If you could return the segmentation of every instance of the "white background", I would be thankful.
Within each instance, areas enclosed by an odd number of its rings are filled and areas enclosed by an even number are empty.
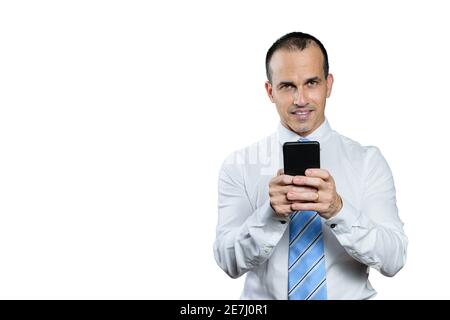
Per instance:
[[[327,117],[335,130],[364,144],[378,146],[391,166],[397,187],[400,214],[410,241],[407,266],[394,278],[385,278],[373,270],[370,281],[379,292],[378,299],[448,299],[448,220],[449,162],[448,141],[449,21],[444,1],[190,1],[3,1],[0,5],[0,298],[79,299],[233,299],[239,297],[244,279],[232,280],[215,264],[212,248],[217,218],[217,179],[219,167],[227,154],[261,139],[276,129],[278,115],[264,92],[264,60],[267,49],[279,36],[292,31],[303,31],[317,36],[327,47],[336,84],[327,105]]]

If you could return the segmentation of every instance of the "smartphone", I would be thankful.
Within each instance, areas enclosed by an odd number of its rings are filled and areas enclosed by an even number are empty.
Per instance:
[[[306,169],[311,168],[320,168],[320,145],[318,141],[303,141],[299,142],[287,142],[283,144],[283,154],[284,170],[284,174],[295,176],[296,175],[305,175]]]

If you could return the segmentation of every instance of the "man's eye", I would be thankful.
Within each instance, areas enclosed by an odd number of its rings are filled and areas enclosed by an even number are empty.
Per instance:
[[[289,89],[293,87],[293,86],[289,84],[285,84],[280,87],[282,89]]]
[[[319,82],[315,80],[311,80],[313,81],[309,81],[308,84],[307,82],[308,86],[313,87],[311,86],[316,86],[318,83]]]

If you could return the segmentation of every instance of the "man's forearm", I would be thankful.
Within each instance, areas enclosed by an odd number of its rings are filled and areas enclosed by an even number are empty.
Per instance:
[[[280,218],[276,218],[268,200],[264,205],[256,210],[239,226],[230,227],[230,223],[218,226],[216,240],[214,244],[214,252],[217,263],[230,277],[235,278],[239,277],[251,269],[266,261],[281,238],[288,224]],[[235,212],[236,217],[241,216],[241,213]],[[228,215],[231,208],[225,208]]]
[[[326,222],[340,243],[351,256],[362,263],[372,267],[379,271],[384,275],[389,276],[394,275],[405,265],[408,240],[402,229],[396,222],[389,226],[378,223],[370,219],[363,212],[359,212],[348,203],[344,201],[342,209],[340,213]]]

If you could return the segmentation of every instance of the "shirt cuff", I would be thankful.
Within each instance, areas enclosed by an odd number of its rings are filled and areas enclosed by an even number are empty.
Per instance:
[[[351,232],[351,228],[356,225],[359,218],[360,214],[357,209],[350,204],[351,203],[347,201],[341,196],[343,205],[340,211],[333,217],[329,219],[325,220],[325,224],[337,235]]]

